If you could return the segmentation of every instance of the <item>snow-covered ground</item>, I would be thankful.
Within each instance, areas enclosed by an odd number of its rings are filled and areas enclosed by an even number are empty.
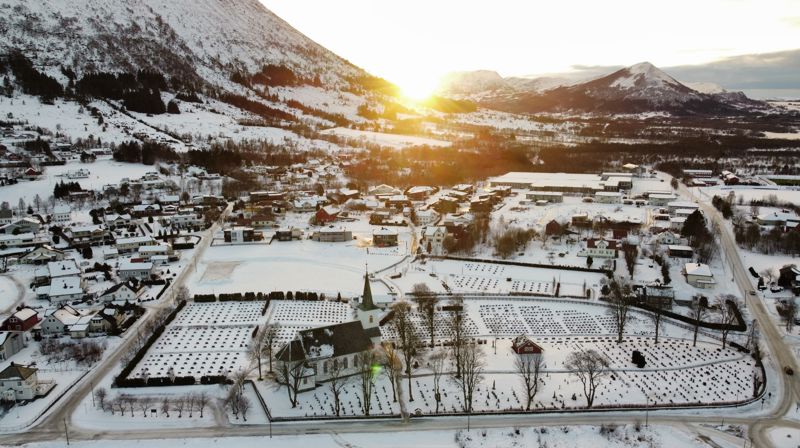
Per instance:
[[[359,130],[339,127],[322,131],[323,134],[338,135],[354,142],[370,143],[399,148],[422,145],[437,147],[451,146],[451,142],[431,138],[397,134],[393,134]]]
[[[254,446],[271,445],[289,448],[304,448],[310,446],[317,448],[338,448],[343,446],[385,448],[396,447],[401,439],[403,445],[421,448],[508,448],[524,446],[545,446],[553,448],[595,447],[599,448],[664,447],[705,448],[709,446],[686,427],[619,425],[611,424],[603,428],[596,426],[532,427],[513,427],[488,429],[419,431],[356,433],[305,434],[301,436],[195,438],[173,439],[116,440],[112,443],[117,448],[169,448],[182,447],[205,448],[249,448]],[[109,441],[71,441],[71,445],[80,448],[99,448],[108,446]],[[62,448],[64,441],[25,443],[25,448]],[[712,438],[722,448],[737,446],[726,441]]]
[[[771,186],[761,186],[757,187],[751,186],[716,186],[702,189],[704,194],[710,197],[717,196],[727,198],[730,193],[733,192],[737,201],[741,198],[744,204],[748,204],[752,200],[763,200],[769,197],[773,197],[779,201],[793,203],[800,203],[800,190],[791,187]]]
[[[140,177],[146,173],[157,170],[155,166],[117,162],[112,159],[100,159],[93,163],[86,164],[78,162],[71,162],[64,165],[49,166],[45,167],[45,174],[35,181],[21,181],[15,185],[0,186],[0,196],[14,207],[21,197],[29,204],[37,193],[44,200],[53,195],[54,187],[60,182],[78,182],[82,188],[92,190],[100,190],[105,184],[116,184],[123,178],[135,179]],[[66,173],[79,169],[89,170],[90,174],[89,178],[71,179],[65,177]]]

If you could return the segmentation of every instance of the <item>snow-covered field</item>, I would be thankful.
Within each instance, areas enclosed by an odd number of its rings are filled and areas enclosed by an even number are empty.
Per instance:
[[[451,142],[424,137],[397,134],[393,134],[359,130],[339,127],[322,131],[323,134],[335,135],[358,142],[371,143],[386,146],[400,148],[412,146],[425,145],[437,147],[451,146]]]
[[[21,197],[28,203],[38,194],[44,200],[53,195],[54,186],[61,181],[68,182],[78,182],[85,189],[95,189],[100,190],[105,184],[116,184],[123,178],[135,179],[140,177],[146,173],[157,170],[155,166],[117,162],[110,159],[100,159],[93,163],[87,164],[76,162],[71,162],[64,165],[51,166],[45,167],[45,174],[35,181],[21,181],[17,184],[0,187],[0,198],[14,206]],[[79,169],[89,170],[90,174],[89,178],[73,179],[63,177],[67,173]]]
[[[710,445],[700,439],[685,426],[675,427],[651,425],[647,427],[609,424],[603,434],[598,426],[532,427],[515,427],[487,429],[422,431],[355,433],[305,434],[301,436],[247,437],[193,438],[172,439],[116,440],[112,443],[117,448],[169,448],[182,447],[205,448],[249,448],[254,446],[271,445],[289,448],[304,448],[310,446],[317,448],[338,448],[343,446],[385,448],[396,447],[401,439],[403,445],[421,448],[507,448],[529,446],[545,446],[552,448],[595,447],[599,448],[662,447],[705,448]],[[108,441],[71,441],[71,446],[79,448],[99,448],[108,446]],[[64,441],[25,443],[26,448],[63,448]],[[720,447],[729,448],[735,445],[717,440]]]
[[[800,203],[800,190],[787,187],[775,186],[754,187],[752,186],[716,186],[705,188],[701,191],[709,197],[720,196],[726,199],[731,192],[735,193],[736,201],[738,201],[740,197],[746,205],[752,200],[762,200],[768,197],[774,196],[778,201],[794,203]]]
[[[194,376],[196,380],[205,375],[229,375],[240,370],[247,370],[251,364],[246,354],[253,330],[267,319],[261,315],[265,302],[250,302],[190,303],[184,308],[138,364],[130,377]]]

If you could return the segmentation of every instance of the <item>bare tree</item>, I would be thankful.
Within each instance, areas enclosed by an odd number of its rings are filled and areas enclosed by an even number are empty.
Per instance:
[[[385,373],[389,379],[393,395],[393,402],[397,402],[397,382],[399,381],[400,373],[402,369],[402,362],[398,352],[391,343],[386,343],[383,347],[383,352],[382,363]]]
[[[782,318],[784,322],[786,331],[790,334],[792,332],[794,325],[795,318],[797,317],[798,308],[794,297],[791,297],[786,300],[785,305],[783,308],[784,314],[783,312]]]
[[[720,326],[720,331],[722,338],[722,348],[725,349],[728,336],[733,326],[738,320],[733,308],[738,306],[736,297],[732,295],[722,295],[717,297],[715,303],[718,313],[717,319]]]
[[[391,324],[395,330],[398,346],[401,352],[404,363],[404,368],[407,379],[409,402],[414,402],[412,387],[411,375],[412,371],[412,363],[420,347],[418,335],[411,319],[411,305],[405,301],[400,301],[393,304],[391,308],[393,313]]]
[[[452,335],[452,345],[453,351],[452,355],[456,369],[455,378],[460,377],[462,368],[461,362],[462,358],[460,352],[463,346],[466,332],[466,317],[464,311],[464,302],[462,297],[458,296],[454,296],[448,305],[448,322]]]
[[[97,399],[99,403],[100,408],[103,409],[105,404],[105,400],[107,396],[107,391],[105,388],[101,387],[94,392]]]
[[[247,351],[249,359],[257,364],[258,376],[259,381],[263,380],[262,371],[262,359],[265,353],[265,341],[266,329],[262,328],[257,331],[255,336],[251,341]]]
[[[343,363],[336,359],[331,360],[333,361],[325,361],[330,363],[328,371],[329,378],[327,384],[333,398],[334,412],[337,418],[340,416],[341,408],[341,395],[350,378],[345,375],[345,369]]]
[[[638,257],[638,247],[633,244],[625,243],[622,248],[625,261],[628,272],[632,279],[635,268],[635,264]]]
[[[126,403],[130,411],[131,415],[131,417],[134,417],[135,407],[137,402],[137,398],[131,395],[126,394],[122,396],[125,403]]]
[[[699,331],[700,325],[707,315],[707,310],[699,298],[695,298],[692,302],[690,309],[689,317],[693,320],[692,324],[694,333],[693,334],[693,348],[696,344]]]
[[[654,326],[655,334],[655,343],[657,346],[660,332],[660,326],[662,319],[664,315],[664,303],[658,298],[651,303],[652,310],[649,316]]]
[[[240,394],[237,400],[238,402],[238,407],[244,421],[247,422],[247,413],[251,407],[252,403],[244,394]]]
[[[436,406],[435,413],[438,414],[441,401],[441,391],[440,387],[441,379],[444,373],[445,362],[447,358],[447,353],[442,350],[435,350],[429,358],[430,367],[433,374],[433,378],[434,398],[436,402]]]
[[[529,411],[535,396],[538,391],[540,374],[543,366],[543,357],[541,353],[534,353],[530,354],[519,354],[515,360],[515,369],[522,382],[525,389],[526,399],[526,406],[525,410]]]
[[[126,408],[126,403],[124,399],[120,396],[118,396],[113,400],[112,405],[112,407],[116,407],[116,408],[119,412],[121,416],[124,416]]]
[[[273,356],[274,346],[277,340],[280,330],[280,325],[275,323],[265,325],[264,338],[264,353],[268,360],[269,368],[269,372],[272,373],[273,371]]]
[[[374,367],[377,362],[377,353],[373,350],[365,350],[358,354],[357,359],[358,377],[359,381],[362,405],[362,410],[365,416],[369,416],[371,408],[371,399],[374,393]]]
[[[142,396],[138,398],[138,406],[143,413],[143,417],[147,417],[147,413],[148,409],[152,406],[153,401],[152,397]]]
[[[197,397],[196,401],[197,409],[200,413],[200,418],[203,418],[205,408],[209,405],[209,396],[207,392],[203,391],[203,392],[198,393],[196,397]]]
[[[297,406],[298,400],[298,394],[306,367],[306,363],[305,358],[292,360],[292,347],[286,346],[288,360],[278,360],[277,365],[276,376],[279,383],[286,385],[287,389],[288,397],[293,408]]]
[[[606,311],[611,318],[617,333],[617,344],[621,343],[624,335],[626,325],[629,318],[629,312],[631,304],[630,293],[630,285],[621,279],[611,282],[610,308]]]
[[[172,406],[170,398],[166,396],[162,398],[160,409],[162,413],[166,415],[167,418],[169,418],[169,412]]]
[[[455,379],[461,390],[463,401],[463,411],[467,413],[472,413],[473,399],[474,391],[483,379],[483,371],[485,366],[482,352],[476,341],[469,341],[462,346],[460,352],[462,370],[461,376]]]
[[[240,395],[237,389],[231,388],[225,400],[225,406],[230,409],[231,412],[238,421],[240,409]]]
[[[197,399],[196,394],[192,393],[188,393],[187,396],[186,401],[187,405],[187,409],[189,413],[189,418],[192,418],[196,403]]]
[[[591,408],[594,402],[596,391],[601,384],[605,377],[609,376],[611,372],[609,364],[603,355],[593,349],[590,349],[573,352],[569,355],[564,363],[564,367],[577,377],[582,382],[584,395],[587,401],[587,407]]]
[[[186,404],[183,396],[179,396],[174,399],[173,404],[173,408],[178,414],[178,418],[182,418],[182,414]]]
[[[435,294],[433,294],[427,285],[423,283],[419,283],[414,285],[413,285],[411,294],[414,296],[414,300],[420,313],[422,316],[422,321],[425,328],[430,336],[430,346],[434,347],[435,341],[434,336],[437,298]]]

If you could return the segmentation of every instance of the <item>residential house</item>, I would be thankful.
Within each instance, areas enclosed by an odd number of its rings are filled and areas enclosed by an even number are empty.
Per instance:
[[[154,264],[151,262],[135,262],[128,261],[120,263],[117,273],[121,280],[127,280],[134,279],[141,280],[148,280],[152,274],[154,269]]]
[[[315,217],[316,219],[316,223],[320,225],[324,225],[333,222],[337,220],[340,212],[340,208],[333,206],[329,205],[319,209],[316,213]]]
[[[104,302],[119,302],[126,301],[132,303],[136,302],[145,289],[139,284],[135,287],[128,281],[118,283],[105,291],[98,296],[98,300]]]
[[[427,226],[423,232],[422,245],[426,250],[429,255],[442,256],[445,254],[444,241],[447,235],[447,229],[443,226]]]
[[[13,221],[0,227],[0,234],[11,234],[32,233],[34,234],[39,232],[41,228],[41,222],[35,218],[25,217]]]
[[[83,245],[87,244],[92,245],[102,244],[109,236],[110,234],[108,230],[104,225],[100,224],[94,225],[82,225],[66,228],[64,231],[73,246]]]
[[[139,247],[153,245],[158,243],[152,236],[135,236],[137,237],[119,238],[117,239],[115,244],[117,249],[120,254],[132,252],[137,251]]]
[[[0,247],[4,249],[7,248],[28,247],[36,244],[37,241],[33,233],[20,233],[16,234],[4,234],[0,235]]]
[[[2,394],[2,399],[8,401],[32,400],[37,397],[45,395],[56,385],[52,382],[42,382],[38,381],[37,368],[16,364],[12,362],[10,365],[0,372],[0,391]]]
[[[63,251],[54,248],[48,245],[42,245],[20,257],[19,262],[25,264],[33,264],[38,265],[54,261],[62,261],[65,259],[65,255]]]
[[[685,275],[687,283],[695,287],[704,289],[713,288],[715,284],[714,278],[709,266],[701,263],[685,263],[683,270],[683,274]]]
[[[406,190],[405,195],[411,200],[423,200],[427,198],[438,190],[438,188],[427,186],[413,186]]]
[[[692,258],[694,254],[693,248],[687,245],[667,245],[669,257],[684,258]]]
[[[41,286],[36,289],[37,296],[41,299],[48,300],[52,303],[63,303],[72,301],[82,299],[85,293],[83,280],[78,276],[66,276],[66,277],[52,278],[49,285]]]
[[[312,234],[311,240],[321,242],[342,242],[353,241],[352,232],[342,227],[327,226],[316,231]]]
[[[618,246],[617,241],[601,239],[596,239],[592,238],[592,239],[587,240],[586,248],[577,255],[595,258],[616,258],[618,255]]]
[[[160,215],[162,212],[162,207],[158,204],[140,204],[132,207],[130,211],[130,215],[135,218],[154,216]]]
[[[783,210],[779,211],[774,211],[770,213],[764,213],[757,216],[757,221],[759,225],[773,227],[790,225],[792,227],[796,226],[799,221],[800,223],[800,217],[793,212],[788,210]]]
[[[9,331],[0,331],[0,361],[6,360],[23,349],[25,347],[24,336],[22,333]]]
[[[63,204],[59,204],[54,207],[51,220],[53,224],[58,225],[62,227],[67,224],[71,221],[71,207],[67,205]]]
[[[261,232],[256,232],[252,227],[240,226],[235,226],[223,230],[224,237],[224,241],[230,243],[241,243],[257,241],[262,238]]]
[[[126,228],[132,224],[132,218],[130,214],[124,213],[126,214],[119,214],[107,215],[105,218],[106,225],[111,229]]]
[[[41,331],[43,336],[48,337],[54,336],[59,337],[68,334],[70,326],[78,322],[83,314],[69,305],[65,304],[56,309],[50,309],[45,312],[45,316],[41,323]]]
[[[373,232],[373,244],[378,247],[383,247],[398,246],[398,234],[397,230],[389,228],[383,227]]]
[[[16,311],[3,322],[2,326],[2,330],[6,331],[25,332],[30,330],[39,323],[40,320],[36,311],[29,307],[24,307]]]

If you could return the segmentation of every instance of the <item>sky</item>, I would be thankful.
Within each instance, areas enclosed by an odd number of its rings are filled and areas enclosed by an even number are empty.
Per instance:
[[[575,71],[584,66],[625,66],[648,60],[659,67],[688,66],[724,60],[734,56],[767,53],[800,48],[800,0],[703,0],[659,2],[642,0],[606,0],[602,1],[474,0],[260,0],[264,5],[297,29],[327,48],[372,73],[396,83],[409,94],[420,95],[433,90],[443,75],[453,71],[484,69],[495,70],[503,76],[529,76]]]

